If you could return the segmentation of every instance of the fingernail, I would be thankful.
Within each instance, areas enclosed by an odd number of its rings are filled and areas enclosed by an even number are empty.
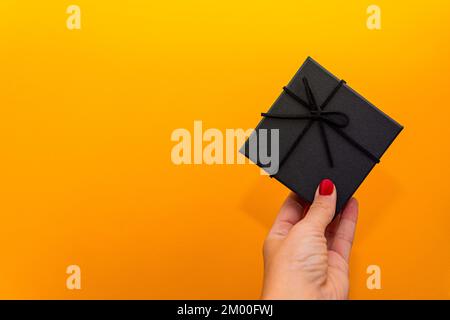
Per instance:
[[[322,195],[330,195],[333,193],[334,187],[334,186],[333,182],[329,179],[323,179],[320,184],[319,187],[319,194]]]

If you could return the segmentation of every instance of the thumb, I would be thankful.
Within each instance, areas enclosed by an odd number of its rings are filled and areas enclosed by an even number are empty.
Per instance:
[[[314,200],[309,209],[303,222],[316,226],[325,232],[325,230],[329,223],[332,221],[335,214],[336,202],[336,189],[332,181],[328,179],[323,179],[319,185],[316,191]]]

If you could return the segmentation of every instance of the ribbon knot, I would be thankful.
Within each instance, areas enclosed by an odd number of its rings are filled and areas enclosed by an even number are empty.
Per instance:
[[[306,77],[303,77],[302,80],[305,87],[307,98],[308,101],[305,101],[293,92],[288,87],[283,87],[284,92],[308,110],[309,114],[291,114],[269,113],[261,113],[262,116],[267,118],[305,120],[309,120],[309,121],[294,143],[280,162],[280,167],[284,162],[310,128],[314,122],[317,122],[319,126],[323,143],[324,144],[328,160],[330,167],[334,167],[334,163],[328,139],[326,133],[324,123],[343,137],[372,160],[376,163],[380,162],[378,158],[345,133],[342,129],[348,126],[350,122],[349,118],[344,112],[330,111],[323,111],[324,109],[345,82],[342,79],[319,107],[316,102],[310,86]]]
[[[333,125],[337,127],[342,128],[346,127],[349,123],[349,119],[347,115],[341,112],[329,112],[317,110],[313,110],[311,111],[310,112],[310,116],[306,116],[306,117],[298,115],[295,119],[306,119],[310,118],[311,120],[318,121],[322,121],[330,125]]]

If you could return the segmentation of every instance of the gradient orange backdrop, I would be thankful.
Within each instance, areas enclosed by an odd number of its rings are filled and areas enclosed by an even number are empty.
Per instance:
[[[406,127],[358,191],[361,211],[351,263],[351,298],[450,298],[450,142],[450,21],[449,1],[236,1],[168,1],[31,1],[1,0],[0,7],[1,18],[0,85],[1,181],[0,188],[0,298],[259,298],[263,268],[261,250],[263,240],[288,190],[276,181],[260,175],[255,165],[175,166],[170,159],[172,131],[177,128],[192,129],[194,120],[202,120],[204,128],[253,128],[305,58],[310,55],[392,117]],[[366,267],[374,263],[382,267],[382,290],[366,289]],[[376,32],[366,29],[366,9],[371,3],[381,7],[382,29]],[[78,264],[82,272],[82,290],[66,290],[67,265]],[[82,30],[66,29],[66,8],[72,4],[80,5]]]

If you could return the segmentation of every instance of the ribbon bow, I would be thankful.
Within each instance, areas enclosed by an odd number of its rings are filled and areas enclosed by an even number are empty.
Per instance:
[[[376,163],[380,161],[376,156],[362,146],[341,129],[347,127],[350,121],[349,117],[344,112],[331,112],[323,111],[334,96],[345,82],[344,80],[341,80],[320,106],[317,104],[309,84],[307,78],[303,77],[302,79],[305,87],[308,101],[305,101],[293,92],[288,87],[283,87],[283,90],[292,98],[309,111],[309,114],[290,114],[268,113],[261,113],[261,116],[268,118],[305,120],[309,120],[309,122],[280,162],[280,167],[289,156],[312,125],[314,122],[318,122],[320,129],[321,135],[326,151],[328,160],[330,167],[334,167],[334,163],[324,124],[326,124],[364,154]]]

